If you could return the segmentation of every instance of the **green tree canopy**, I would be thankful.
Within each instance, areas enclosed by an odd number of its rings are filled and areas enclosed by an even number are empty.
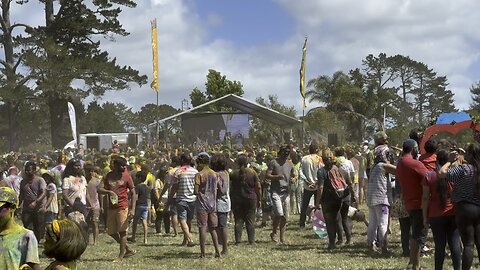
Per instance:
[[[249,136],[252,141],[260,144],[261,145],[274,145],[279,143],[283,143],[283,136],[286,131],[281,129],[280,127],[265,120],[257,118],[253,118],[251,122],[251,126],[249,132]],[[266,99],[262,97],[256,98],[256,102],[259,104],[276,111],[296,118],[296,111],[293,106],[289,107],[281,103],[276,95],[269,95]],[[298,133],[297,136],[298,139]]]
[[[136,118],[135,125],[138,131],[145,133],[147,133],[149,124],[155,123],[155,121],[165,118],[180,112],[180,110],[176,109],[169,105],[165,104],[158,105],[152,104],[145,104],[136,114]],[[172,119],[172,121],[168,121],[168,123],[165,123],[168,131],[170,131],[174,129],[178,129],[180,126],[178,119]]]
[[[195,107],[200,105],[206,102],[219,98],[229,94],[234,94],[238,96],[243,96],[244,93],[242,84],[237,81],[231,81],[227,79],[225,75],[221,75],[221,73],[213,69],[209,69],[207,76],[207,80],[205,86],[206,91],[204,93],[196,87],[191,91],[190,97],[192,106]],[[229,111],[232,110],[227,107],[220,104],[215,104],[204,109],[206,110]]]
[[[61,1],[55,6],[53,0],[41,0],[45,7],[45,25],[27,29],[29,36],[19,40],[25,52],[24,63],[28,66],[36,80],[36,95],[46,99],[50,113],[50,120],[52,141],[53,147],[62,147],[68,140],[63,134],[62,129],[66,129],[68,125],[63,117],[66,113],[66,102],[78,99],[82,99],[89,95],[102,96],[107,90],[121,90],[130,88],[130,83],[134,82],[140,85],[146,83],[146,76],[142,76],[135,70],[130,67],[118,65],[115,58],[110,58],[109,53],[100,49],[100,41],[103,36],[112,39],[116,36],[124,36],[128,35],[119,21],[119,16],[123,8],[136,6],[135,2],[130,0],[121,0],[87,1],[81,0]]]
[[[79,123],[79,129],[80,133],[107,133],[126,132],[131,131],[131,123],[134,118],[134,112],[124,104],[107,102],[101,105],[94,101],[88,105],[85,117]]]
[[[470,108],[479,112],[480,112],[480,80],[470,87],[470,91],[472,99],[472,101],[470,104]]]

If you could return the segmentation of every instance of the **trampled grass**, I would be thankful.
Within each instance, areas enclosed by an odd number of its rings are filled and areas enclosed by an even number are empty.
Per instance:
[[[245,244],[233,245],[233,225],[229,225],[230,237],[229,255],[219,258],[214,258],[214,250],[208,234],[207,241],[207,258],[199,259],[199,246],[189,247],[181,247],[182,233],[176,237],[168,236],[158,236],[153,234],[154,229],[150,228],[148,244],[141,243],[144,237],[138,234],[136,243],[130,245],[139,252],[119,263],[112,263],[118,253],[118,246],[107,234],[101,234],[97,245],[88,247],[78,264],[78,269],[98,270],[103,269],[220,269],[224,270],[235,269],[373,269],[406,269],[408,258],[401,257],[400,236],[398,222],[392,219],[392,232],[389,236],[389,245],[392,252],[392,256],[368,255],[366,243],[366,226],[361,223],[354,223],[354,243],[349,246],[344,246],[332,251],[327,250],[327,239],[320,239],[309,226],[304,230],[298,230],[298,215],[291,215],[286,235],[288,245],[282,246],[270,241],[270,227],[256,229],[256,245],[250,245],[246,243],[246,232],[244,231]],[[430,256],[421,260],[423,269],[433,269],[433,250]],[[450,258],[446,257],[444,269],[452,269]],[[43,268],[49,264],[48,258],[41,258]],[[198,243],[198,229],[194,227],[194,240]],[[430,238],[429,247],[433,246]]]

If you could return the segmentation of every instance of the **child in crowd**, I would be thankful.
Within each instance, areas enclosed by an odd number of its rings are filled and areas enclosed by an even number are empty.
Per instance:
[[[97,241],[99,233],[99,226],[102,201],[99,197],[98,192],[98,187],[101,183],[101,179],[99,178],[94,166],[90,163],[86,163],[84,167],[85,174],[87,182],[87,200],[89,208],[88,223],[89,227],[92,228],[93,238],[93,245],[95,245]],[[101,169],[97,168],[98,172]]]
[[[79,224],[69,219],[65,219],[61,220],[52,220],[54,221],[46,226],[46,237],[44,251],[45,256],[56,259],[46,268],[46,270],[61,269],[77,269],[76,260],[82,255],[86,248],[88,243],[88,237],[85,231],[81,228]]]
[[[135,176],[135,188],[137,197],[137,201],[133,223],[132,230],[132,236],[127,240],[131,242],[136,242],[136,232],[138,223],[141,219],[143,225],[144,233],[144,243],[147,244],[148,225],[147,221],[148,217],[148,211],[149,209],[148,202],[150,199],[151,194],[151,190],[145,182],[147,175],[144,171],[138,171]]]
[[[51,172],[47,171],[42,174],[42,175],[47,185],[47,200],[46,202],[40,211],[45,213],[45,223],[49,224],[53,222],[53,220],[58,218],[59,207],[58,203],[57,192],[57,188],[54,174]]]
[[[159,174],[158,172],[154,190],[152,190],[152,203],[155,208],[156,216],[155,225],[157,234],[162,234],[162,221],[164,225],[164,234],[170,234],[170,216],[167,205],[168,195],[168,189],[162,196],[161,192],[165,186],[165,182],[166,170],[160,169]],[[157,196],[154,201],[153,195]]]

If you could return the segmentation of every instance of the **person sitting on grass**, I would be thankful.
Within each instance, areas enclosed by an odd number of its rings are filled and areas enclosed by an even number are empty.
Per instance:
[[[195,176],[194,194],[197,196],[196,205],[197,224],[199,228],[199,240],[201,253],[200,257],[205,258],[205,242],[207,227],[210,233],[215,250],[215,257],[221,257],[218,242],[218,237],[216,229],[218,225],[218,218],[216,212],[217,191],[218,187],[217,174],[209,167],[210,157],[208,153],[203,152],[198,155],[196,160],[199,171]]]
[[[62,220],[55,220],[46,226],[46,235],[44,249],[44,253],[46,257],[53,258],[55,259],[45,270],[66,270],[70,269],[72,270],[77,269],[76,261],[85,251],[88,244],[88,234],[82,229],[78,223],[69,219],[64,219]]]
[[[145,182],[147,174],[143,171],[138,171],[135,176],[135,184],[136,184],[135,188],[137,195],[137,201],[134,220],[133,221],[132,230],[132,234],[131,238],[126,239],[131,242],[136,242],[135,237],[136,239],[136,234],[138,222],[141,220],[142,222],[144,234],[144,243],[147,244],[148,225],[147,221],[148,217],[148,201],[151,195],[151,190]]]

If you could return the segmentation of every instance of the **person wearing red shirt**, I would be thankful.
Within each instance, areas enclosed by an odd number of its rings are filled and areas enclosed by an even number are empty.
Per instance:
[[[456,270],[461,268],[461,258],[462,254],[461,249],[460,235],[455,222],[455,213],[453,203],[451,199],[451,195],[453,188],[453,183],[449,182],[444,178],[438,178],[438,172],[441,167],[449,161],[449,153],[444,150],[439,150],[436,155],[436,170],[427,173],[422,183],[423,189],[422,206],[424,226],[426,229],[430,225],[433,235],[435,246],[435,269],[443,269],[443,264],[445,257],[445,248],[448,241],[453,267]]]
[[[435,171],[436,169],[436,163],[437,159],[436,152],[438,147],[438,143],[433,139],[431,139],[426,142],[424,147],[426,152],[425,154],[420,156],[419,159],[429,171]]]
[[[127,162],[125,158],[121,157],[115,157],[113,160],[113,170],[106,175],[103,180],[103,186],[99,186],[98,190],[99,194],[105,194],[109,195],[109,207],[107,213],[107,233],[120,244],[120,252],[118,258],[114,261],[120,261],[124,258],[134,255],[137,252],[127,245],[127,239],[128,221],[134,217],[134,213],[136,206],[136,194],[132,178],[126,170]],[[129,204],[128,194],[130,190],[132,201],[130,205]]]
[[[409,212],[412,234],[409,242],[410,250],[410,258],[409,265],[412,265],[412,269],[416,270],[420,268],[419,264],[420,252],[420,245],[426,236],[426,231],[424,227],[421,204],[422,202],[422,185],[421,185],[423,178],[428,171],[426,167],[421,162],[416,159],[418,156],[418,145],[416,141],[408,138],[403,144],[403,151],[402,156],[399,160],[397,166],[397,175],[401,188],[405,209]]]

